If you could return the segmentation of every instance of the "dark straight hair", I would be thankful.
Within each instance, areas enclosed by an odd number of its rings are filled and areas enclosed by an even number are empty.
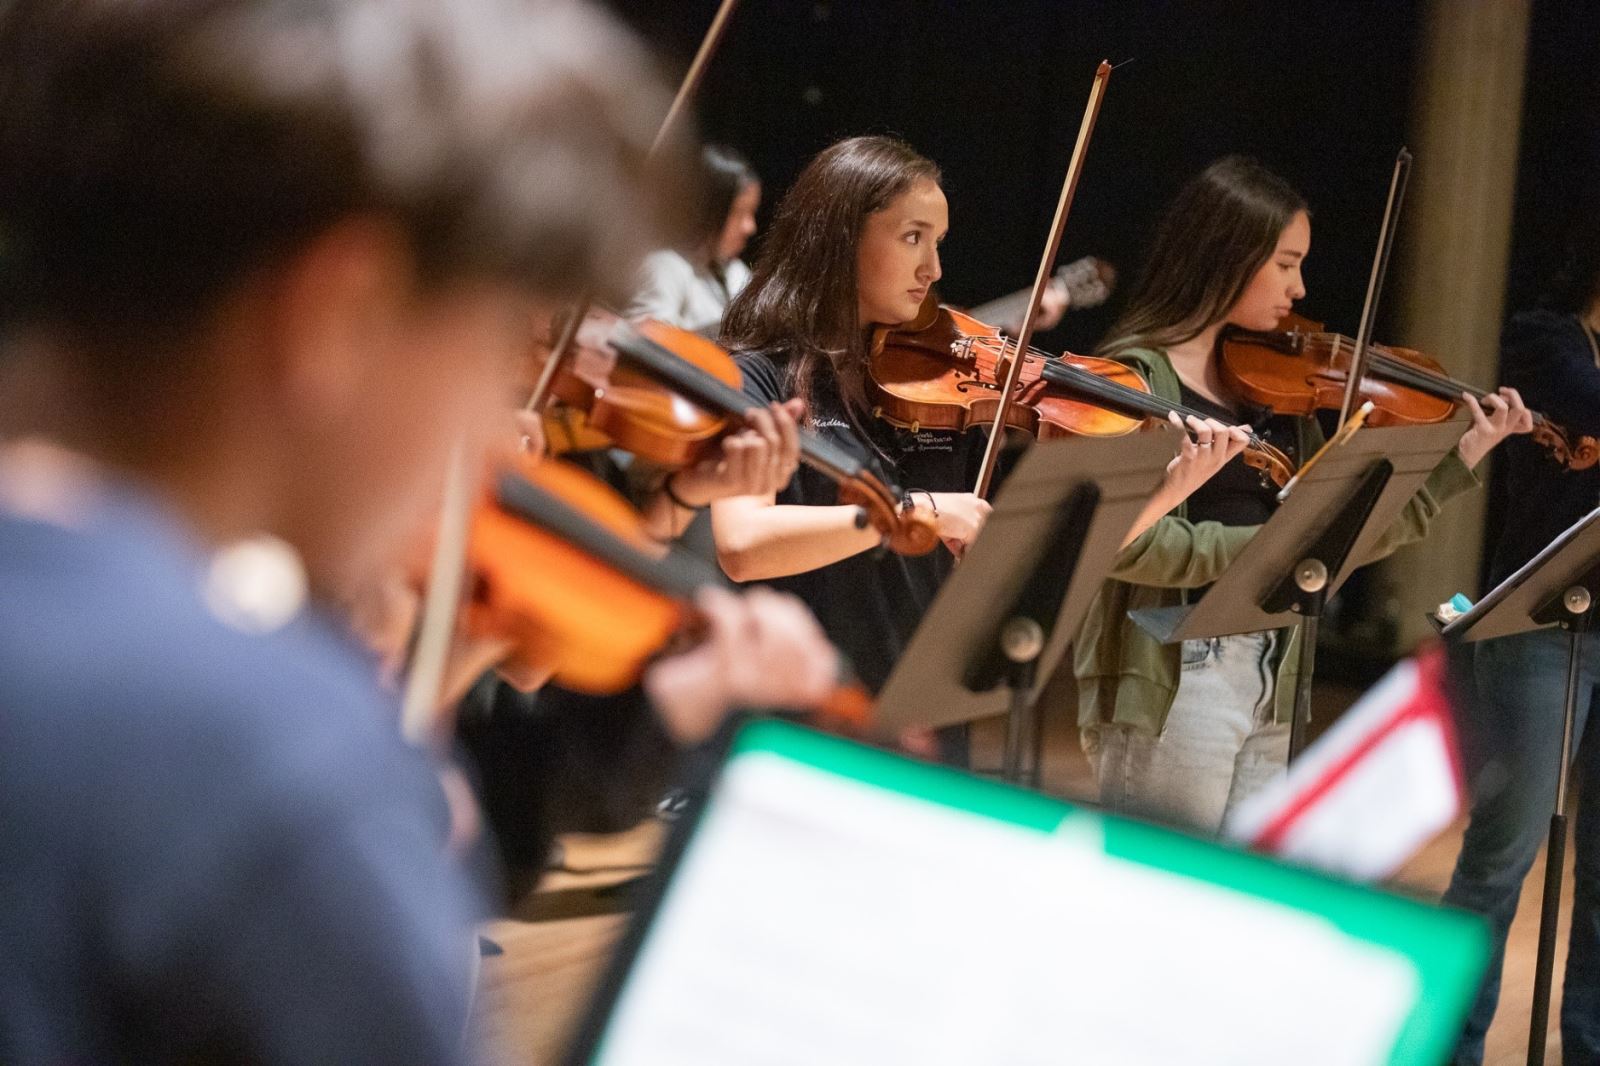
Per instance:
[[[1285,228],[1297,213],[1308,210],[1304,199],[1285,181],[1249,157],[1229,156],[1214,162],[1182,188],[1161,219],[1142,272],[1127,305],[1097,350],[1107,355],[1135,347],[1164,348],[1191,340],[1209,327],[1223,320],[1245,292],[1252,277],[1270,258]]]
[[[424,285],[477,278],[512,282],[542,297],[628,286],[643,251],[682,232],[667,225],[686,187],[686,156],[680,145],[653,164],[646,156],[665,104],[642,47],[618,25],[586,4],[559,0],[12,0],[0,18],[0,329],[56,336],[97,371],[156,373],[170,362],[172,342],[200,325],[245,278],[291,256],[326,228],[349,216],[392,222],[409,241]]]
[[[714,243],[725,227],[734,202],[744,190],[759,181],[759,177],[748,160],[732,148],[718,144],[706,144],[701,149],[698,168],[701,194],[693,239],[696,249],[707,247]]]
[[[859,322],[858,251],[867,216],[882,210],[919,180],[940,181],[939,168],[901,140],[883,136],[863,136],[840,141],[822,152],[807,165],[780,204],[753,269],[752,280],[728,308],[721,337],[730,348],[761,351],[780,359],[793,394],[810,402],[822,386],[835,392],[847,415],[862,428],[869,413],[865,389],[866,335]],[[831,381],[821,380],[825,369]]]

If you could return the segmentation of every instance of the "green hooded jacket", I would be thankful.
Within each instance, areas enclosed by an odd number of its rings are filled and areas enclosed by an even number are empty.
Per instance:
[[[1129,611],[1183,604],[1187,590],[1212,584],[1260,527],[1189,521],[1183,503],[1120,551],[1108,580],[1094,601],[1073,648],[1080,728],[1111,722],[1159,735],[1173,702],[1181,674],[1181,644],[1162,645],[1131,620]],[[1446,501],[1481,484],[1453,448],[1377,543],[1367,561],[1373,561],[1423,537]],[[1141,371],[1155,395],[1176,402],[1180,399],[1180,380],[1164,352],[1150,349],[1120,351],[1115,358]],[[1296,625],[1287,641],[1280,642],[1274,697],[1276,721],[1291,720],[1300,630]],[[1300,419],[1299,455],[1311,455],[1324,443],[1314,417]]]

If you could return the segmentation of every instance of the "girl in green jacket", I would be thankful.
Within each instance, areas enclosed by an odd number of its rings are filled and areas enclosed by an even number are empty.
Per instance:
[[[1190,601],[1215,580],[1276,506],[1276,488],[1237,459],[1126,547],[1078,638],[1074,654],[1083,745],[1096,772],[1102,803],[1214,833],[1228,812],[1285,766],[1293,695],[1296,628],[1162,646],[1130,620],[1127,611]],[[1180,192],[1158,228],[1143,276],[1100,352],[1140,368],[1156,393],[1230,424],[1253,423],[1258,434],[1300,462],[1322,442],[1316,420],[1253,409],[1222,380],[1216,352],[1224,326],[1270,331],[1306,293],[1301,269],[1311,247],[1308,206],[1286,182],[1251,160],[1230,156],[1211,165]],[[1531,429],[1531,418],[1513,389],[1502,389],[1482,406],[1464,395],[1472,424],[1380,541],[1372,559],[1422,537],[1444,501],[1479,484],[1471,470],[1500,439]]]

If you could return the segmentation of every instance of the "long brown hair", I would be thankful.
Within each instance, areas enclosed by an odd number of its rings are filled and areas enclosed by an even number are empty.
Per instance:
[[[1109,354],[1135,347],[1165,348],[1188,341],[1225,318],[1244,293],[1252,277],[1271,256],[1282,233],[1297,213],[1308,210],[1305,201],[1288,183],[1251,158],[1230,155],[1211,164],[1183,187],[1160,221],[1141,276],[1127,306],[1098,349]]]
[[[867,216],[884,209],[919,180],[940,181],[938,167],[899,139],[881,136],[863,136],[840,141],[822,152],[807,165],[780,205],[753,269],[752,279],[727,310],[722,329],[723,342],[736,350],[761,350],[782,360],[792,393],[810,402],[817,390],[820,370],[827,365],[846,414],[860,425],[869,411],[865,391],[866,338],[858,319],[858,251]]]

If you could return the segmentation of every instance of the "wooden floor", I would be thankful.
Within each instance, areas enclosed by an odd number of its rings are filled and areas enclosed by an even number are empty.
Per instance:
[[[493,1066],[555,1063],[569,1028],[577,1022],[590,987],[604,965],[626,918],[607,915],[495,922],[484,932],[504,949],[504,954],[486,959],[479,999],[480,1024]],[[661,826],[651,823],[615,837],[579,837],[566,839],[566,866],[585,873],[553,873],[520,910],[520,917],[574,912],[573,889],[619,881],[638,874],[640,865],[647,864],[663,837]],[[1505,1066],[1525,1062],[1543,866],[1542,859],[1530,874],[1509,944],[1500,1009],[1488,1040],[1486,1066]],[[1417,856],[1396,879],[1396,888],[1435,900],[1447,884],[1460,841],[1461,825],[1457,825]],[[1045,790],[1067,797],[1087,795],[1089,770],[1077,748],[1075,733],[1065,730],[1046,738]],[[1568,866],[1556,972],[1563,968],[1573,877]],[[1560,1062],[1556,1026],[1560,1011],[1558,986],[1547,1039],[1550,1062]],[[980,765],[993,754],[998,733],[986,730],[974,741]]]

